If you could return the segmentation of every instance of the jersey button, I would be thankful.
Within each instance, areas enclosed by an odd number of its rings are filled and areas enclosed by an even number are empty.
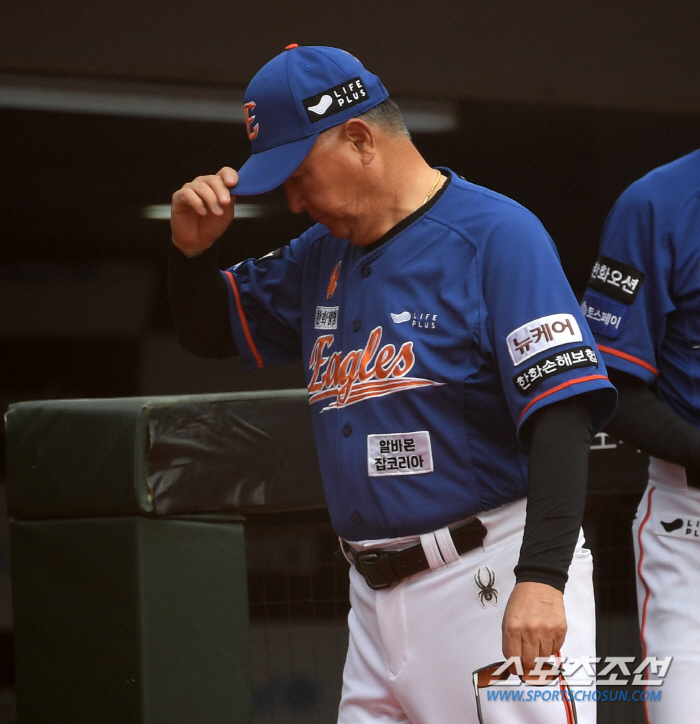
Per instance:
[[[352,329],[355,333],[361,329],[361,322],[359,319],[355,319],[352,324]]]
[[[361,515],[358,511],[354,511],[351,516],[351,518],[352,522],[359,525],[363,520]]]
[[[348,423],[347,423],[343,426],[342,431],[343,434],[346,438],[352,435],[352,426]]]
[[[361,273],[361,277],[364,278],[368,278],[371,274],[371,268],[370,266],[366,266],[362,268]]]

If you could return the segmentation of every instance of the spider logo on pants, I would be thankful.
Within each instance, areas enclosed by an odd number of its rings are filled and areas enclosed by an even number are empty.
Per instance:
[[[475,582],[480,591],[476,596],[484,609],[487,603],[493,602],[495,607],[498,603],[498,592],[495,587],[496,573],[489,568],[484,566],[486,581],[482,581],[482,570],[480,567],[474,577]]]

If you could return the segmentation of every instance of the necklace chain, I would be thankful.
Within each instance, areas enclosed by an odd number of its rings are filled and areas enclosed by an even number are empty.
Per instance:
[[[437,169],[437,175],[433,184],[430,190],[422,203],[423,206],[428,201],[433,194],[439,181],[441,176],[441,172]]]

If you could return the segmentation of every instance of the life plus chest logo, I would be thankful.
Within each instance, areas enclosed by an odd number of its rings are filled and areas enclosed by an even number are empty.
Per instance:
[[[412,326],[421,329],[436,329],[437,314],[423,313],[413,313]]]
[[[326,351],[334,344],[334,334],[318,336],[310,357],[309,366],[311,377],[308,387],[311,405],[322,401],[327,403],[323,410],[347,406],[370,398],[383,396],[405,390],[428,386],[437,386],[442,384],[430,380],[408,376],[416,361],[412,341],[404,342],[398,350],[390,343],[380,347],[383,329],[379,326],[373,329],[364,348],[347,352],[337,351],[326,356]]]
[[[401,324],[411,321],[411,327],[419,329],[436,329],[437,314],[422,312],[418,313],[414,312],[404,311],[398,314],[391,312],[390,317],[395,324]]]

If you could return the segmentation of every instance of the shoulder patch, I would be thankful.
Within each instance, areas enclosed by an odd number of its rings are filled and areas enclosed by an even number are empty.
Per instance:
[[[553,354],[523,370],[512,379],[520,394],[526,395],[530,393],[544,381],[556,375],[570,370],[588,366],[598,367],[598,358],[593,348],[589,346],[583,346]]]
[[[514,366],[518,366],[530,358],[548,349],[562,345],[582,341],[582,334],[574,315],[564,313],[551,315],[534,320],[512,331],[507,337],[507,347]]]
[[[622,325],[629,310],[629,306],[595,294],[588,290],[584,295],[581,308],[592,332],[613,339],[618,338]]]
[[[634,301],[645,277],[644,273],[633,267],[605,256],[600,256],[595,263],[588,282],[589,287],[625,303],[630,304]]]

